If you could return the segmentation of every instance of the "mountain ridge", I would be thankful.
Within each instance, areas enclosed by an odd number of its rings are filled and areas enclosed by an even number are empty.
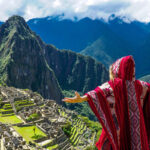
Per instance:
[[[29,28],[22,17],[16,16],[12,16],[5,24],[4,23],[0,29],[0,35],[1,39],[0,42],[3,47],[1,47],[1,66],[3,66],[3,70],[1,70],[1,74],[4,75],[4,80],[2,79],[6,84],[16,86],[14,87],[23,88],[28,88],[34,90],[32,91],[37,91],[43,95],[44,97],[51,98],[57,100],[62,98],[61,90],[58,83],[53,71],[47,68],[44,58],[44,55],[41,48],[38,43],[35,35]],[[46,92],[44,91],[50,90],[50,88],[52,92]],[[42,78],[37,81],[36,78],[40,78],[38,77]],[[53,75],[53,80],[48,77],[52,77]],[[53,92],[52,90],[51,83],[53,86]],[[5,60],[8,59],[8,61]],[[34,72],[33,70],[34,67]],[[41,77],[43,76],[44,78]],[[59,102],[60,104],[60,99]]]
[[[47,45],[33,32],[30,29],[26,24],[23,18],[18,16],[13,16],[6,21],[0,28],[0,62],[1,62],[0,66],[1,82],[5,82],[9,85],[14,86],[20,88],[28,88],[38,92],[45,98],[51,98],[57,100],[58,103],[61,103],[61,99],[63,96],[61,88],[63,86],[63,82],[65,82],[65,88],[69,89],[73,88],[73,90],[78,90],[86,92],[94,88],[99,84],[108,80],[108,70],[100,63],[89,57],[88,58],[86,63],[85,59],[88,57],[82,56],[79,57],[75,52],[61,51],[51,45]],[[65,74],[69,76],[61,76],[61,73],[57,67],[61,69],[63,74],[63,69],[67,67],[70,74]],[[74,62],[71,66],[69,65],[72,60],[74,60]],[[82,70],[85,70],[85,73],[80,74]],[[81,65],[84,60],[85,65]],[[99,74],[99,76],[93,76],[92,75]],[[82,85],[78,81],[78,80],[82,81]],[[65,60],[65,64],[67,66],[63,66]],[[80,71],[78,69],[81,64]],[[94,73],[89,74],[89,71]],[[51,63],[53,59],[54,64]],[[91,75],[93,79],[90,80]],[[75,64],[78,62],[78,65]],[[86,70],[89,70],[87,73]]]

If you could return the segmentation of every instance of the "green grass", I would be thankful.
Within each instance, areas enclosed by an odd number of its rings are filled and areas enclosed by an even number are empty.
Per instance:
[[[34,104],[32,101],[28,100],[22,100],[18,101],[15,101],[15,105],[20,105],[22,106],[26,105],[30,105]]]
[[[40,115],[36,113],[34,113],[30,115],[27,119],[27,121],[29,121],[38,120],[40,117]]]
[[[82,136],[85,131],[86,133],[86,125],[79,119],[75,119],[75,123],[76,122],[72,128],[71,129],[71,134],[70,139],[71,143],[75,146],[77,145],[79,141],[81,136]]]
[[[46,148],[49,150],[53,150],[53,149],[58,147],[58,144],[54,145]]]
[[[13,111],[13,109],[11,108],[9,109],[0,109],[0,112]]]
[[[22,121],[14,115],[10,115],[12,116],[0,116],[0,122],[5,123],[15,124],[18,123],[22,123]]]
[[[31,137],[32,138],[36,140],[44,137],[46,136],[39,134],[37,136],[37,134]]]
[[[83,123],[84,121],[87,126],[88,127],[94,132],[99,132],[97,131],[102,130],[102,127],[100,123],[99,122],[95,122],[88,119],[90,118],[86,117],[83,117],[85,116],[78,115],[79,118],[82,119]]]
[[[32,141],[32,143],[35,139],[37,139],[37,137],[41,138],[42,137],[46,137],[45,133],[44,133],[39,129],[35,126],[20,127],[15,126],[13,127],[26,141],[27,142]],[[35,133],[34,135],[34,130],[33,130],[35,127]],[[34,139],[35,135],[36,133],[36,138],[35,138]]]

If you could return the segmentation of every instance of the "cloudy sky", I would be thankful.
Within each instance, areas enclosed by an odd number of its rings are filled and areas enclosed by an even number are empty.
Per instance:
[[[111,14],[115,14],[117,16],[124,16],[130,19],[130,20],[134,20],[134,19],[145,22],[150,22],[150,0],[10,0],[8,1],[4,0],[0,0],[0,19],[1,21],[5,21],[9,17],[13,15],[19,15],[23,17],[27,20],[31,19],[32,18],[43,17],[62,14],[63,13],[66,18],[71,18],[77,17],[80,19],[84,17],[89,17],[94,19],[103,17],[106,21]]]

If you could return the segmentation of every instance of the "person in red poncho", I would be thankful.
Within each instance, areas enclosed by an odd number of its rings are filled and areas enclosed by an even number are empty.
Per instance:
[[[63,101],[71,103],[76,103],[86,101],[90,104],[89,105],[103,127],[101,136],[100,137],[96,144],[97,150],[150,150],[149,146],[150,144],[150,85],[149,83],[138,80],[135,79],[135,65],[134,60],[132,56],[127,56],[119,59],[114,63],[110,67],[110,81],[105,83],[93,90],[88,92],[82,98],[76,91],[75,94],[76,96],[72,98],[64,98]]]

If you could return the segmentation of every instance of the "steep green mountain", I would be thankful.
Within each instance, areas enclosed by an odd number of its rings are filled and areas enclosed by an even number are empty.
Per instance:
[[[7,85],[12,86],[19,88],[26,88],[31,89],[40,93],[45,98],[56,99],[60,104],[63,93],[62,95],[61,87],[64,90],[71,90],[71,89],[80,91],[85,92],[94,88],[98,85],[108,80],[108,72],[106,68],[100,63],[90,57],[84,56],[71,51],[63,50],[59,50],[51,45],[47,45],[33,32],[30,29],[24,20],[24,19],[18,16],[13,16],[6,21],[0,28],[0,79],[2,83],[6,83]]]
[[[67,50],[57,50],[52,46],[47,45],[45,49],[45,57],[49,65],[54,71],[57,78],[62,89],[69,90],[71,89],[74,90],[82,91],[83,93],[93,89],[98,85],[108,80],[108,72],[103,65],[90,57],[81,55],[82,54],[77,54],[74,52]]]
[[[51,70],[47,64],[43,54],[42,45],[36,35],[30,30],[28,26],[25,22],[24,19],[18,16],[14,16],[9,19],[1,26],[0,31],[0,78],[1,82],[5,82],[7,85],[16,87],[21,88],[26,88],[31,89],[40,93],[46,98],[51,98],[57,100],[59,103],[62,96],[61,90],[60,88],[57,80],[53,71]]]
[[[111,64],[118,58],[127,55],[132,54],[132,50],[130,45],[123,40],[121,39],[114,33],[110,30],[108,30],[94,42],[89,46],[80,52],[82,54],[91,56],[95,58],[99,61],[100,61],[108,67]]]

